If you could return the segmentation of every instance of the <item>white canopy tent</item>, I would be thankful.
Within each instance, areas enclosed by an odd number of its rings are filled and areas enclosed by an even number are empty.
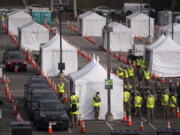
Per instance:
[[[58,64],[60,61],[60,38],[59,34],[56,34],[52,39],[45,44],[41,46],[41,66],[42,70],[46,75],[51,76],[57,76],[59,73]],[[63,53],[62,56],[62,60],[65,64],[65,70],[62,72],[66,75],[73,72],[77,71],[78,67],[78,60],[77,53],[77,49],[71,45],[63,39],[62,40],[62,49]]]
[[[39,51],[40,49],[40,45],[43,43],[47,43],[45,42],[49,41],[49,30],[43,26],[37,23],[32,21],[33,22],[30,22],[21,26],[20,28],[19,26],[19,30],[20,46],[21,48],[33,51]]]
[[[179,15],[175,17],[175,22],[180,23],[180,15]]]
[[[180,24],[177,23],[173,23],[173,39],[176,43],[180,45]],[[170,37],[172,37],[172,24],[168,24],[170,25],[167,25],[163,27],[160,28],[160,33]]]
[[[135,13],[134,13],[126,17],[126,26],[127,26],[132,29],[135,35],[135,36],[140,37],[148,37],[149,35],[149,25],[150,27],[150,36],[153,37],[154,37],[154,19],[150,17],[150,22],[149,20],[149,16],[146,15],[142,13],[137,12]]]
[[[102,30],[106,23],[106,18],[105,18],[101,16],[96,13],[89,11],[86,12],[78,16],[77,22],[78,28],[78,32],[83,36],[89,36],[100,37],[102,34]]]
[[[180,46],[169,37],[167,36],[168,37],[161,36],[158,41],[157,41],[148,47],[145,49],[147,49],[146,54],[146,58],[149,58],[149,67],[151,72],[153,72],[158,73],[160,77],[179,77],[180,75],[180,55]]]
[[[21,11],[15,11],[9,14],[8,15],[8,31],[11,31],[13,35],[18,35],[18,27],[19,27],[27,23],[32,21],[32,17],[27,13],[23,10],[19,10]]]
[[[94,118],[94,113],[92,105],[92,102],[93,98],[97,91],[99,91],[100,92],[101,102],[99,118],[100,119],[104,120],[105,119],[105,115],[107,111],[107,91],[105,88],[105,80],[107,77],[107,71],[94,59],[82,69],[74,73],[70,74],[70,78],[73,83],[73,89],[79,98],[79,111],[81,115],[82,119],[89,120],[95,119]],[[122,119],[123,115],[123,81],[113,74],[111,74],[111,79],[113,79],[113,88],[111,91],[111,108],[114,119]]]
[[[127,52],[130,48],[131,50],[134,43],[134,36],[133,31],[129,28],[123,25],[116,22],[113,22],[107,25],[111,28],[112,28],[112,33],[111,31],[109,36],[110,42],[110,50],[113,51],[120,51]],[[104,48],[107,48],[107,33],[104,29],[103,31],[103,42]]]

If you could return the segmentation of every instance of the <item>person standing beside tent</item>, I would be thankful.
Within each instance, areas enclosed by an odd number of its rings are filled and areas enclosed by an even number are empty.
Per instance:
[[[134,84],[134,70],[132,66],[128,68],[128,72],[129,80],[132,85]]]
[[[170,102],[169,106],[172,113],[172,117],[176,116],[175,115],[176,108],[177,102],[177,100],[174,92],[172,92],[170,96],[170,97],[169,101],[170,99],[169,104]]]
[[[59,95],[60,100],[62,100],[64,95],[65,90],[64,89],[64,83],[60,80],[58,84],[57,85],[57,91]]]
[[[150,71],[146,69],[144,72],[144,82],[145,86],[149,86],[150,76]]]
[[[134,101],[135,113],[136,117],[138,114],[141,119],[142,117],[142,108],[141,110],[142,104],[142,97],[140,93],[141,92],[137,92],[137,94],[135,96]]]
[[[128,73],[127,68],[124,68],[123,72],[124,70],[124,83],[126,84],[130,81],[128,80],[129,76]]]
[[[150,122],[154,120],[154,112],[155,102],[155,98],[151,93],[150,91],[148,94],[146,105],[147,109],[147,116],[148,122]]]
[[[169,97],[168,90],[165,90],[162,95],[161,99],[161,103],[163,111],[163,118],[166,119],[167,119],[168,115],[169,99]]]
[[[72,100],[70,104],[70,109],[71,117],[72,127],[77,127],[78,123],[78,115],[79,111],[78,113],[79,106],[77,102],[75,101],[77,100]]]
[[[74,102],[79,103],[79,99],[77,95],[76,96],[75,92],[73,92],[70,98],[71,103],[72,101],[76,101]]]
[[[124,109],[127,115],[127,117],[129,117],[131,108],[131,95],[128,89],[125,89],[124,93],[123,94],[124,105]]]
[[[117,69],[116,74],[120,79],[124,79],[124,75],[123,68],[119,66]]]
[[[95,96],[93,98],[93,103],[92,103],[94,108],[95,118],[97,121],[98,119],[100,110],[101,98],[99,96],[100,93],[98,91]]]

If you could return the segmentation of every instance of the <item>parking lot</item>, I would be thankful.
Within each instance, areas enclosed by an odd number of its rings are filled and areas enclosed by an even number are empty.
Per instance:
[[[29,119],[25,110],[24,105],[24,85],[29,77],[34,75],[35,74],[35,70],[31,68],[29,64],[27,72],[20,72],[16,73],[12,72],[3,72],[9,77],[10,83],[10,90],[12,90],[14,96],[17,101],[24,120],[29,120]],[[103,121],[86,121],[87,135],[109,135],[111,130],[127,129],[129,130],[134,129],[138,130],[139,129],[140,121],[138,118],[132,118],[133,122],[133,127],[129,127],[124,123],[120,121],[122,120],[118,120],[112,123],[110,123]],[[66,26],[63,26],[63,35],[67,41],[71,43],[73,45],[80,48],[80,49],[85,51],[93,57],[94,54],[100,58],[100,62],[104,64],[106,64],[106,52],[105,52],[98,48],[99,43],[98,42],[96,47],[91,43],[86,40],[82,37],[68,29]],[[16,120],[15,116],[11,114],[12,108],[12,104],[8,103],[3,91],[5,87],[1,82],[0,87],[0,98],[4,103],[4,104],[0,106],[2,110],[2,118],[0,121],[0,128],[1,130],[0,135],[10,135],[11,130],[10,126],[10,122]],[[143,134],[148,135],[155,135],[156,133],[156,129],[161,128],[166,128],[167,126],[167,120],[163,120],[161,114],[161,112],[158,112],[156,116],[157,119],[152,123],[147,123],[146,117],[143,118],[144,123],[145,127],[145,131],[141,133]],[[0,38],[1,36],[0,45],[0,60],[2,63],[2,55],[5,49],[14,47],[14,45],[12,41],[8,35],[1,30],[0,31]],[[63,135],[72,134],[76,135],[81,134],[79,130],[79,128],[70,128],[66,131],[58,131],[60,130],[54,131],[55,135],[61,134]],[[79,69],[86,65],[89,61],[87,60],[83,57],[79,55],[78,57],[78,61]],[[112,57],[111,58],[111,66],[114,70],[117,66],[121,65],[125,65],[123,63]],[[180,128],[180,120],[178,119],[170,119],[173,128]],[[37,131],[35,127],[33,125],[33,135],[43,135],[48,134],[46,130],[41,131]],[[1,63],[1,64],[3,68],[3,64]]]

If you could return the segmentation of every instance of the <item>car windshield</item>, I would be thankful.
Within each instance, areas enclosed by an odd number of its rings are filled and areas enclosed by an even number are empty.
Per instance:
[[[32,81],[31,79],[29,83],[42,83],[40,84],[44,83],[42,84],[47,84],[47,80],[43,79],[38,79],[40,80],[36,79],[32,79]]]
[[[52,99],[57,99],[57,97],[55,93],[35,93],[33,96],[33,100],[36,101],[38,101],[47,99],[54,100]]]
[[[48,102],[44,103],[41,103],[40,108],[41,111],[63,111],[64,109],[63,110],[63,105],[59,103],[55,102],[51,102],[47,103]]]
[[[13,60],[25,60],[23,56],[19,54],[10,54],[9,58]]]

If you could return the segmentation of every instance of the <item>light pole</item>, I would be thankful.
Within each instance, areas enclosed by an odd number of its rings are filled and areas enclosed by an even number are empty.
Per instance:
[[[61,16],[62,18],[62,13],[64,10],[64,9],[61,5],[59,9],[58,8],[59,14],[59,27],[60,41],[60,63],[58,65],[58,69],[60,70],[59,75],[60,79],[64,78],[63,77],[63,71],[65,68],[65,63],[62,62],[62,55],[63,57],[62,52],[63,54],[62,49],[62,20]]]
[[[112,114],[111,111],[111,89],[109,86],[107,89],[107,95],[108,107],[107,105],[108,109],[108,110],[106,114],[106,121],[111,122],[113,122],[113,118],[114,119]],[[104,26],[104,28],[107,33],[107,50],[109,53],[110,49],[110,38],[109,40],[110,33],[112,30],[112,28],[108,27],[108,21],[110,20],[108,20],[111,13],[112,12],[108,12],[106,18],[106,26]],[[111,72],[110,67],[110,56],[108,52],[107,54],[107,81],[110,80],[110,70]]]

